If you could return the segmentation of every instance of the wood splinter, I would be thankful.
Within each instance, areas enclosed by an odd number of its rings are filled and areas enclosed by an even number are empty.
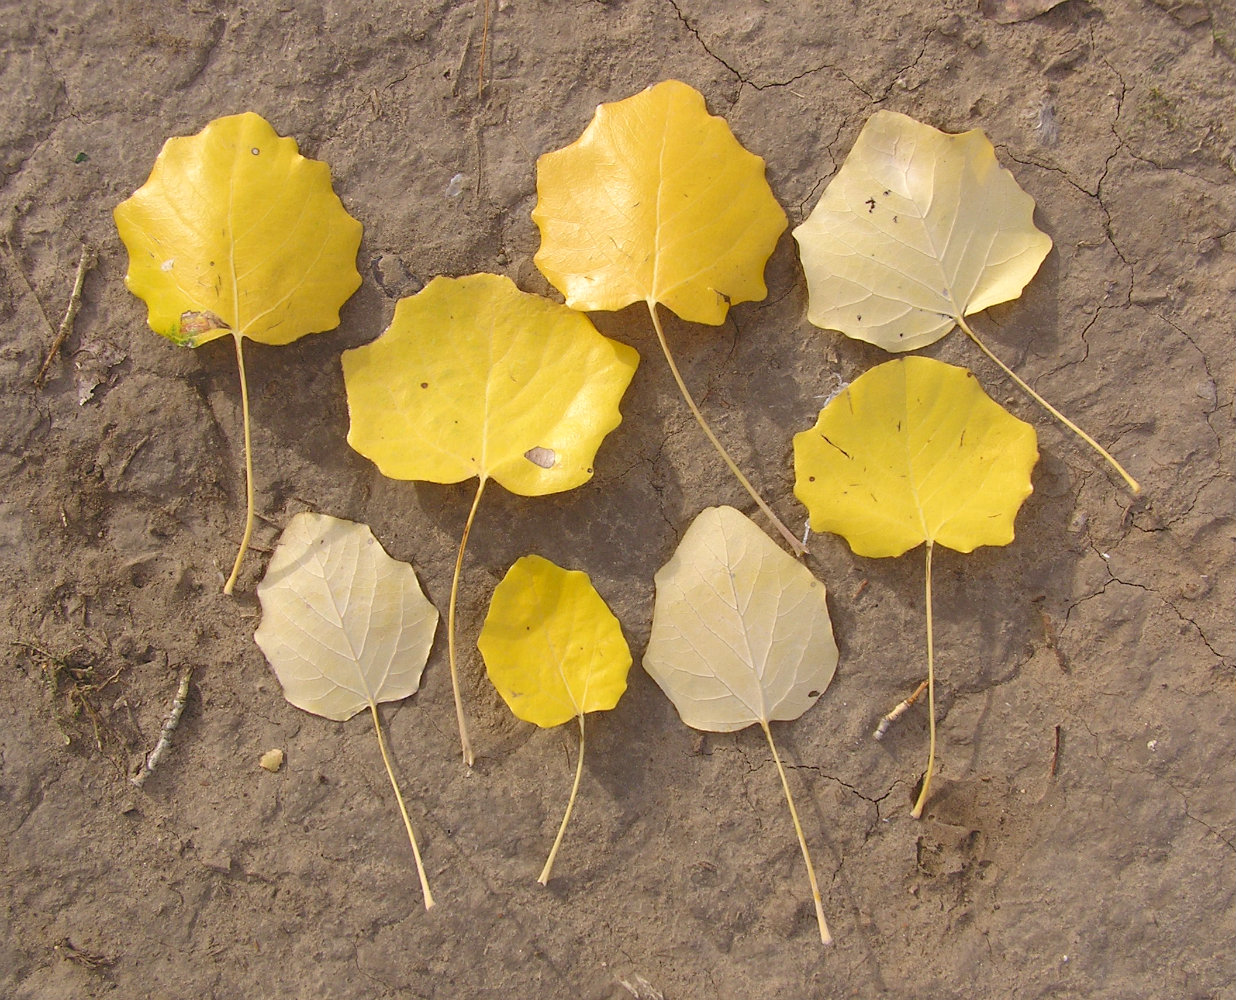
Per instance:
[[[142,787],[149,776],[154,770],[171,743],[171,737],[179,723],[187,703],[193,666],[186,666],[180,674],[179,685],[169,714],[163,724],[158,742],[151,753],[146,757],[138,773],[129,779],[137,787]]]
[[[873,734],[874,740],[882,740],[893,723],[914,704],[928,687],[928,680],[924,680],[911,695],[896,706],[881,719]]]

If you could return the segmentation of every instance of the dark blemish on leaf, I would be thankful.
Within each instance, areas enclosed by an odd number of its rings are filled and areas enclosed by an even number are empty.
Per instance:
[[[857,316],[857,321],[861,321],[862,320],[862,316],[863,315],[859,314]]]
[[[192,343],[205,334],[217,330],[231,330],[228,326],[219,316],[208,310],[201,311],[187,311],[182,313],[180,317],[180,324],[179,339],[187,343]]]
[[[257,147],[253,147],[251,150],[251,154],[255,156],[260,155],[260,149]]]
[[[869,198],[863,203],[868,206],[869,214],[873,213],[876,206],[875,198]]]
[[[557,460],[556,453],[551,449],[537,446],[524,453],[525,458],[542,469],[549,469],[553,467]]]
[[[966,432],[964,428],[960,435],[959,447],[964,447]]]
[[[823,440],[838,451],[848,459],[852,460],[852,456],[833,442],[825,435],[821,434]]]
[[[423,382],[419,384],[422,389],[426,389],[429,387],[429,383],[427,382]]]
[[[820,691],[816,690],[812,690],[808,692],[808,697],[813,699],[819,697]]]
[[[892,220],[894,224],[897,224],[899,220],[897,215],[894,215]]]
[[[809,482],[815,482],[817,478],[813,476],[809,476]]]
[[[890,189],[886,189],[883,191],[883,195],[887,197],[891,194],[891,190]]]

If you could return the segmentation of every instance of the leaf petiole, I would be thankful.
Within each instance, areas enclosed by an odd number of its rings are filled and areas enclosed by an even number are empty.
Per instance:
[[[800,557],[807,552],[806,546],[796,538],[770,508],[740,470],[737,465],[715,435],[699,409],[683,380],[671,353],[656,310],[656,301],[649,299],[647,303],[657,337],[678,388],[695,419],[726,465],[784,539],[792,552]]]
[[[487,480],[483,474],[479,479],[477,490],[462,533],[452,580],[448,612],[448,656],[451,682],[464,763],[470,768],[474,762],[474,757],[462,704],[456,661],[456,634],[455,625],[458,588],[467,542]]]
[[[583,766],[585,742],[584,715],[582,711],[578,716],[580,739],[578,759],[574,781],[566,809],[558,832],[544,867],[537,880],[543,886],[548,884],[551,871],[573,809],[581,779]]]
[[[1134,494],[1140,494],[1141,486],[1106,449],[1042,397],[993,353],[977,336],[962,316],[956,314],[955,318],[960,327],[984,354],[998,366],[1019,386],[1063,425],[1072,431],[1106,460],[1123,479]]]
[[[808,873],[822,945],[831,945],[833,940],[824,915],[820,891],[805,838],[791,794],[786,775],[767,722],[760,719],[760,724],[764,732],[775,762]]]
[[[242,416],[246,482],[246,493],[247,511],[245,528],[242,539],[230,576],[225,584],[223,592],[228,596],[232,593],[237,580],[243,559],[249,546],[254,525],[255,507],[251,441],[249,401],[246,372],[243,356],[243,336],[238,332],[233,332],[238,365],[242,406]]]
[[[919,796],[910,814],[916,819],[920,819],[927,798],[934,770],[936,741],[936,720],[934,694],[934,654],[933,631],[932,590],[931,584],[933,543],[930,539],[926,543],[925,585],[925,595],[928,672],[927,684],[929,719],[929,757]]]
[[[378,714],[376,703],[371,700],[369,705],[383,761],[393,788],[411,845],[422,890],[426,911],[434,907],[435,903],[429,887],[426,874],[408,813],[390,761]]]

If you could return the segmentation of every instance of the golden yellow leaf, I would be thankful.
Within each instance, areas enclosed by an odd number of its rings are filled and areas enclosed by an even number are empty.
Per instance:
[[[478,642],[491,681],[516,717],[544,728],[557,726],[585,713],[613,709],[624,691],[632,657],[618,622],[583,571],[566,571],[540,556],[530,555],[519,558],[496,588]]]
[[[116,224],[129,256],[126,286],[146,303],[150,328],[178,344],[194,348],[230,333],[233,337],[240,377],[246,477],[247,515],[243,537],[224,591],[231,594],[252,534],[254,519],[254,491],[247,383],[242,346],[244,337],[269,345],[284,345],[306,334],[333,329],[339,324],[339,309],[361,284],[355,263],[363,227],[347,213],[332,188],[327,164],[300,156],[294,139],[280,137],[264,119],[252,112],[216,119],[195,136],[167,140],[146,183],[113,211]]]
[[[347,441],[390,478],[452,483],[472,478],[493,479],[518,495],[537,496],[573,489],[592,477],[594,456],[603,438],[622,421],[618,406],[639,362],[636,350],[602,336],[585,316],[541,297],[520,292],[509,279],[487,273],[458,278],[435,278],[419,294],[399,301],[390,327],[374,342],[342,353],[351,425]]]
[[[262,117],[252,112],[216,119],[195,136],[168,139],[145,185],[115,209],[115,222],[130,256],[126,286],[148,304],[150,328],[177,343],[194,347],[230,333],[268,344],[286,344],[306,334],[336,328],[341,306],[361,284],[355,263],[363,226],[346,212],[332,188],[327,164],[300,156],[295,139],[280,137]]]
[[[572,307],[581,310],[616,310],[634,302],[660,303],[687,321],[722,324],[730,305],[764,298],[763,268],[787,222],[764,177],[764,160],[742,148],[723,119],[708,114],[702,95],[687,85],[670,79],[627,99],[599,106],[594,119],[575,143],[540,157],[537,166],[538,203],[532,214],[543,240],[534,262]]]
[[[574,783],[558,833],[538,881],[547,883],[576,798],[583,769],[586,712],[612,710],[626,689],[626,680],[632,659],[618,621],[582,571],[568,571],[537,555],[519,558],[495,590],[478,642],[491,681],[516,717],[548,729],[574,718],[578,720],[580,743]]]
[[[456,279],[437,277],[416,296],[399,301],[390,327],[375,342],[342,354],[351,424],[347,441],[391,478],[453,483],[477,476],[479,485],[460,540],[448,611],[448,654],[464,761],[474,763],[456,670],[454,614],[465,548],[485,485],[491,478],[519,495],[536,496],[572,489],[592,478],[594,456],[603,438],[621,422],[618,404],[639,362],[636,350],[602,336],[585,316],[557,303],[519,291],[509,279],[485,273]]]
[[[856,554],[874,557],[897,556],[925,542],[925,594],[930,745],[927,767],[912,815],[921,816],[934,772],[936,740],[932,584],[932,556],[935,543],[966,553],[981,545],[1005,545],[1012,541],[1015,516],[1032,489],[1030,475],[1038,457],[1036,431],[989,398],[971,372],[926,357],[909,357],[881,364],[860,377],[822,409],[815,427],[794,436],[796,494],[808,508],[812,529],[842,534]],[[918,691],[885,717],[890,722],[918,697]]]
[[[884,363],[863,374],[824,408],[814,428],[794,436],[794,492],[811,513],[811,529],[842,535],[860,556],[897,556],[925,542],[934,542],[967,553],[982,545],[1006,545],[1013,540],[1013,519],[1031,490],[1030,473],[1039,456],[1035,429],[990,399],[971,372],[927,358],[912,357]]]
[[[849,155],[806,221],[794,230],[808,284],[810,323],[895,351],[913,350],[931,344],[952,330],[963,317],[1018,297],[1052,247],[1051,239],[1033,225],[1034,201],[996,161],[994,148],[980,129],[951,135],[892,111],[877,111],[866,123]]]
[[[723,119],[708,115],[702,95],[687,85],[670,79],[625,100],[599,106],[593,120],[576,142],[537,160],[538,203],[532,214],[543,239],[534,261],[548,280],[564,294],[568,306],[582,310],[616,310],[638,301],[645,301],[659,342],[685,403],[726,465],[796,553],[804,549],[750,483],[709,426],[678,371],[656,311],[659,303],[686,320],[716,325],[723,322],[731,304],[761,299],[767,294],[762,271],[787,221],[765,180],[763,160],[742,148]]]

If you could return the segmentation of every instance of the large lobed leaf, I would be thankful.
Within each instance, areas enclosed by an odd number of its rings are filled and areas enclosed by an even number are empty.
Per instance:
[[[438,621],[438,613],[423,594],[413,567],[388,557],[367,526],[312,512],[296,515],[284,531],[257,592],[264,614],[254,637],[279,678],[287,701],[300,709],[342,722],[368,707],[409,697],[417,690]]]
[[[509,279],[487,273],[458,278],[435,278],[418,295],[400,300],[390,327],[374,342],[342,353],[351,425],[347,441],[390,478],[452,483],[473,477],[492,478],[517,495],[536,496],[572,489],[591,479],[594,456],[603,438],[621,422],[618,404],[639,363],[636,350],[602,336],[585,316],[543,298],[519,291]]]
[[[849,155],[806,221],[795,229],[809,292],[808,319],[815,325],[898,352],[916,349],[937,341],[953,329],[957,319],[1018,297],[1051,249],[1051,239],[1033,225],[1034,201],[996,161],[993,146],[980,129],[952,136],[892,111],[878,111],[868,120]]]
[[[355,264],[363,227],[347,213],[332,188],[327,164],[300,156],[295,139],[281,137],[257,114],[250,112],[214,120],[195,136],[168,139],[146,183],[114,211],[118,231],[129,252],[128,288],[147,303],[150,328],[175,342],[192,348],[231,332],[267,344],[286,344],[308,333],[334,329],[339,323],[339,308],[362,283]]]
[[[656,574],[656,596],[651,634],[642,665],[675,705],[684,723],[693,728],[717,732],[731,732],[755,723],[796,719],[812,705],[832,681],[838,658],[823,584],[737,510],[725,506],[705,509],[690,526],[671,560]]]
[[[1012,541],[1014,516],[1032,489],[1030,474],[1038,458],[1036,431],[987,397],[972,372],[925,357],[909,357],[884,363],[863,374],[823,409],[814,428],[794,435],[796,494],[809,510],[812,530],[842,534],[856,554],[873,557],[897,556],[924,542],[938,543],[964,553],[982,545],[1005,545]]]
[[[496,588],[478,642],[491,681],[516,717],[544,728],[553,727],[590,712],[612,710],[626,689],[626,680],[632,658],[619,623],[583,571],[566,571],[540,556],[530,555],[519,558]]]
[[[574,144],[539,157],[537,168],[538,203],[532,214],[543,239],[534,261],[549,281],[564,294],[568,305],[578,310],[616,310],[638,301],[663,304],[685,320],[715,325],[722,323],[730,305],[764,298],[763,269],[788,221],[765,180],[764,161],[743,148],[722,118],[709,115],[702,95],[687,85],[670,79],[627,99],[599,106],[593,120]]]

